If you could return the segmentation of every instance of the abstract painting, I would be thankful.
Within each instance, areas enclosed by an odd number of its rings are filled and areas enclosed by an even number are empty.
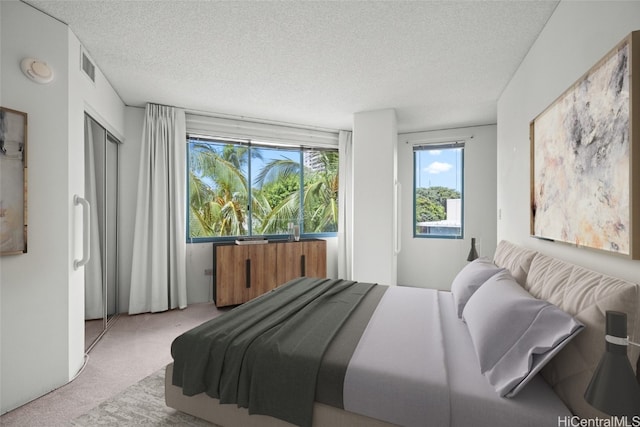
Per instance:
[[[620,43],[537,117],[531,122],[531,235],[538,237],[616,253],[635,259],[640,259],[640,242],[638,236],[640,203],[638,178],[640,165],[638,160],[640,129],[638,125],[638,113],[631,114],[633,107],[639,100],[637,95],[640,78],[632,79],[631,67],[638,62],[640,55],[635,53],[640,43],[640,32],[633,32]]]
[[[26,154],[27,132],[27,113],[0,107],[0,255],[9,255],[27,253],[27,168]]]

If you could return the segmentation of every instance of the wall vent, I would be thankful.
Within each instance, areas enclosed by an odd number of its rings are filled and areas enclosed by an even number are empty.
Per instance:
[[[91,79],[91,81],[95,82],[95,66],[94,64],[89,58],[83,50],[81,54],[81,68],[86,75]]]

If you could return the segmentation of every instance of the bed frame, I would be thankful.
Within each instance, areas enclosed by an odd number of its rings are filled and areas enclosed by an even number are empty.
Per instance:
[[[585,325],[585,329],[546,365],[541,374],[568,408],[576,415],[584,418],[609,417],[586,403],[583,395],[605,348],[605,313],[608,309],[628,313],[628,333],[631,341],[640,342],[640,285],[601,274],[513,244],[503,240],[497,247],[494,261],[497,265],[508,269],[520,284],[536,298],[547,300],[574,316]],[[233,405],[221,405],[218,401],[203,394],[190,397],[184,396],[180,387],[171,384],[173,364],[166,367],[165,386],[165,398],[168,406],[225,427],[236,426],[261,427],[286,427],[292,424],[272,417],[260,415],[249,415],[247,410]],[[391,424],[315,402],[313,420],[313,425],[317,427],[383,427]],[[637,361],[636,374],[640,377],[639,348],[629,346],[629,360]]]
[[[212,398],[203,393],[190,397],[183,395],[180,387],[172,385],[173,364],[169,364],[166,368],[165,375],[165,398],[167,406],[171,407],[224,427],[238,426],[249,427],[290,427],[294,425],[273,417],[262,415],[249,415],[247,409],[228,404],[220,404],[218,399]],[[340,427],[389,427],[394,425],[382,421],[343,410],[324,404],[316,402],[314,405],[313,426]]]

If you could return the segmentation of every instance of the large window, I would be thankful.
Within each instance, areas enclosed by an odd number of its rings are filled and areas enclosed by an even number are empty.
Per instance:
[[[303,235],[325,235],[337,232],[338,162],[338,151],[334,149],[314,149],[248,141],[233,141],[189,136],[188,140],[188,240],[197,241],[259,235],[276,237],[287,235],[291,224],[299,224]]]
[[[413,151],[414,157],[414,236],[419,237],[452,238],[463,238],[463,177],[464,143],[450,143],[447,144],[415,146]]]

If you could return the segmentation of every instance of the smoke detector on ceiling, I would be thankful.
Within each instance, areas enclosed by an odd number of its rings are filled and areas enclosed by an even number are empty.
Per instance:
[[[21,62],[20,66],[23,72],[28,78],[37,83],[44,84],[50,83],[54,77],[54,73],[51,67],[45,62],[37,59],[31,58],[24,58]]]

